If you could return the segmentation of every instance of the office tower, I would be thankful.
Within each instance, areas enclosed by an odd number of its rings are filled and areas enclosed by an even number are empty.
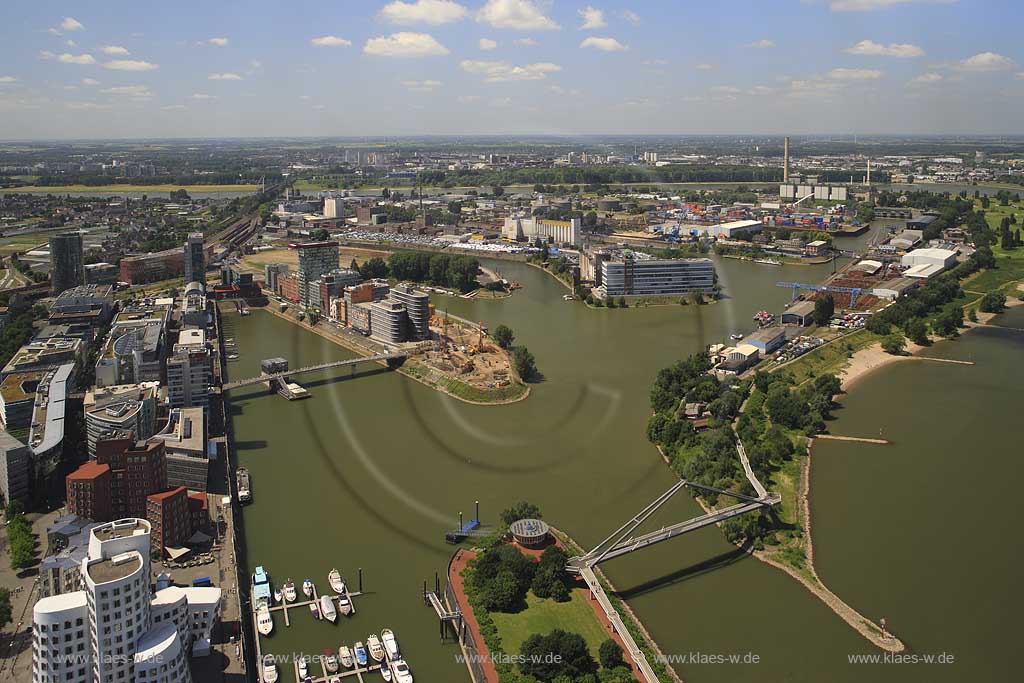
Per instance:
[[[49,240],[51,265],[51,290],[54,295],[58,295],[66,290],[85,284],[85,274],[82,235],[76,232],[60,234],[51,236]]]
[[[295,244],[289,245],[298,251],[298,267],[297,274],[299,302],[304,306],[310,308],[320,308],[320,276],[339,268],[339,246],[337,242],[327,241]]]
[[[202,233],[190,233],[184,246],[185,283],[187,284],[195,281],[205,284],[205,277],[206,267],[204,245],[204,241]]]

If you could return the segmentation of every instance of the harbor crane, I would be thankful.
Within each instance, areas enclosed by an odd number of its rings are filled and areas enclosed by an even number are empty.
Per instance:
[[[859,296],[870,293],[870,290],[862,288],[853,288],[828,285],[816,285],[803,283],[789,282],[777,282],[775,286],[789,288],[792,290],[792,301],[798,298],[800,290],[844,294],[849,294],[851,298],[851,308],[856,306],[856,303]]]

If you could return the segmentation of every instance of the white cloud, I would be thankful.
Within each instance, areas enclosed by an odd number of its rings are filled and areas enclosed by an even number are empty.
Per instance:
[[[110,107],[107,105],[101,105],[94,102],[82,101],[77,101],[73,102],[66,102],[65,105],[68,109],[77,110],[91,110],[106,109]]]
[[[104,89],[99,92],[106,94],[141,97],[152,97],[153,93],[144,85],[132,85],[128,86],[118,86]]]
[[[429,34],[406,32],[399,32],[391,35],[368,39],[363,50],[366,54],[388,57],[417,57],[440,56],[449,54],[449,50]]]
[[[391,23],[406,25],[418,23],[424,23],[432,25],[439,25],[462,20],[467,16],[468,10],[463,6],[451,0],[417,0],[413,2],[404,2],[397,0],[385,6],[380,12],[380,18]]]
[[[918,46],[911,44],[892,43],[887,46],[883,44],[876,43],[870,40],[864,40],[844,50],[848,53],[852,54],[866,56],[875,56],[905,58],[913,58],[923,56],[925,53],[923,49]]]
[[[754,41],[745,45],[747,47],[757,49],[768,49],[773,48],[776,46],[775,42],[769,39],[763,39]]]
[[[238,81],[243,79],[239,74],[227,72],[223,73],[212,73],[208,76],[208,80],[215,81]]]
[[[326,36],[317,37],[310,40],[311,45],[319,47],[346,47],[352,44],[350,40],[349,40],[332,35],[324,35]]]
[[[762,85],[757,85],[750,89],[747,94],[757,96],[761,96],[770,95],[774,93],[775,89],[771,87]]]
[[[71,17],[64,17],[64,18],[60,25],[60,29],[64,31],[71,32],[81,30],[85,27],[78,21]]]
[[[104,68],[112,70],[127,71],[149,71],[158,69],[159,65],[140,60],[114,60],[103,64]]]
[[[229,41],[228,37],[212,37],[207,42],[212,45],[222,47],[228,45]]]
[[[0,84],[10,84],[14,83],[18,80],[15,76],[6,75],[4,76],[0,76]]]
[[[77,43],[73,40],[69,39],[65,41],[66,46],[69,47],[77,47]]]
[[[484,38],[479,39],[479,49],[484,50],[491,50],[495,49],[499,44],[495,41],[490,39]]]
[[[121,46],[108,45],[101,48],[101,52],[109,55],[120,56],[126,56],[130,54],[128,50]]]
[[[584,8],[577,11],[583,22],[580,26],[580,30],[590,30],[603,28],[607,26],[603,11],[588,5]]]
[[[461,95],[457,97],[458,102],[465,104],[479,102],[482,98],[478,95]]]
[[[959,68],[967,71],[984,72],[1001,70],[1010,68],[1015,64],[1012,60],[1002,55],[991,52],[983,52],[968,58],[959,63]]]
[[[1024,80],[1024,72],[1018,72],[1015,76],[1017,79]]]
[[[622,13],[622,17],[628,22],[634,25],[639,25],[641,21],[640,16],[634,12],[630,10],[624,10]]]
[[[99,81],[95,79],[91,78],[84,78],[80,81],[83,85],[92,86],[99,85]]]
[[[872,11],[891,7],[903,4],[953,4],[958,0],[831,0],[830,7],[833,11],[840,12],[857,12]]]
[[[533,0],[489,0],[476,14],[477,21],[486,23],[496,28],[522,30],[555,30],[561,28],[556,22],[546,16]]]
[[[642,65],[649,66],[661,66],[668,65],[669,61],[665,59],[657,58],[652,59],[642,60]]]
[[[862,69],[838,68],[829,71],[829,78],[836,80],[850,80],[854,81],[873,80],[881,78],[883,74],[880,70]]]
[[[812,79],[803,79],[791,80],[789,84],[790,88],[791,94],[795,96],[801,96],[832,92],[836,91],[839,87],[838,82],[817,78]]]
[[[196,100],[206,100],[215,99],[216,96],[203,93],[195,93],[191,95],[191,99]]]
[[[161,109],[166,111],[181,110],[186,109],[185,105],[181,104],[175,104],[173,105],[166,105],[161,107]]]
[[[92,55],[88,54],[73,55],[69,53],[65,53],[58,56],[57,58],[59,62],[68,64],[89,65],[95,64],[96,60]]]
[[[938,73],[931,72],[922,74],[914,78],[909,82],[913,85],[925,85],[938,83],[944,81],[944,76]]]
[[[514,44],[520,46],[526,46],[530,47],[538,45],[538,42],[534,39],[530,37],[524,37],[513,40]]]
[[[627,50],[627,46],[623,45],[616,39],[609,37],[599,37],[589,36],[580,43],[580,48],[593,48],[610,52]]]
[[[513,102],[512,98],[508,97],[503,97],[499,98],[494,98],[489,102],[490,106],[497,107],[506,107],[511,106]]]
[[[695,66],[696,70],[707,71],[714,70],[716,66],[710,63],[700,63]]]
[[[416,92],[431,92],[433,89],[442,85],[441,81],[431,80],[425,80],[421,81],[411,80],[402,81],[402,85],[411,91]]]
[[[39,51],[39,58],[44,60],[48,60],[56,58],[56,55],[52,52],[47,50]]]
[[[722,85],[711,86],[710,91],[717,94],[721,94],[732,95],[740,93],[742,91],[740,89],[734,86]]]
[[[461,68],[468,73],[484,75],[486,82],[529,81],[546,79],[548,73],[553,73],[561,70],[561,66],[551,63],[537,63],[520,66],[511,65],[505,62],[468,60],[463,60],[460,64]]]

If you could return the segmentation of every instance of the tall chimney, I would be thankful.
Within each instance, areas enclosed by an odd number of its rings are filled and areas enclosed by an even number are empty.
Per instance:
[[[790,139],[788,136],[784,138],[784,158],[783,179],[783,183],[789,183],[789,149]]]
[[[870,159],[867,159],[866,183],[869,187],[871,184],[871,166]]]

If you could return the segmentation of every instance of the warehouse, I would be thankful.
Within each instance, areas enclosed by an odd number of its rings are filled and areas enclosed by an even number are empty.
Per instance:
[[[924,230],[939,217],[934,214],[922,214],[916,218],[908,220],[906,223],[906,228],[914,230]]]
[[[815,305],[813,301],[799,301],[790,305],[781,315],[781,323],[785,325],[790,324],[802,326],[807,326],[813,323]]]
[[[744,345],[749,345],[757,348],[761,356],[764,357],[778,349],[785,343],[786,339],[785,331],[782,327],[774,326],[760,329],[743,339]]]
[[[920,265],[940,265],[942,270],[955,265],[957,252],[953,250],[934,248],[924,248],[911,251],[904,255],[901,260],[902,267],[908,267]]]

